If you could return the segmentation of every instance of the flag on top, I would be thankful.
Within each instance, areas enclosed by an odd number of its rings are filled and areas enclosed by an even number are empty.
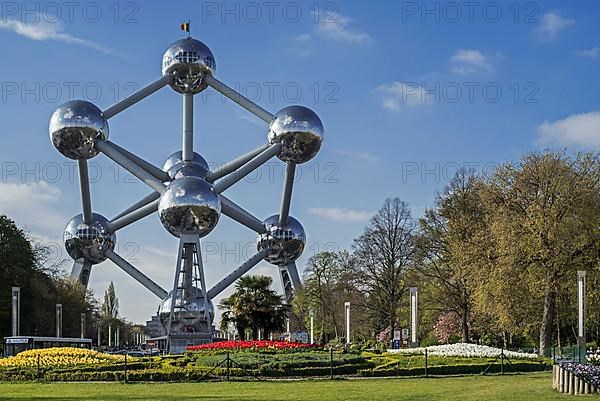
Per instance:
[[[181,27],[180,25],[181,30],[185,31],[189,33],[190,31],[190,23],[189,21],[181,24]]]

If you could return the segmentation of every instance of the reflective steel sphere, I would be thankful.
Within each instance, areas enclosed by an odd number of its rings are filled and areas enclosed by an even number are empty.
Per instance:
[[[269,143],[282,143],[283,147],[281,152],[278,156],[283,162],[303,163],[313,158],[319,150],[323,139],[324,129],[321,121],[317,115],[311,110],[302,106],[288,106],[278,112],[270,124],[269,128],[268,137]]]
[[[217,224],[221,211],[221,203],[218,195],[210,184],[200,178],[188,176],[176,179],[169,184],[165,192],[161,195],[158,208],[160,219],[164,227],[173,235],[178,237],[183,233],[197,233],[202,237],[211,232]]]
[[[216,63],[213,55],[209,48],[203,43],[195,39],[189,37],[177,41],[170,45],[163,55],[162,70],[162,75],[174,75],[174,81],[170,86],[176,91],[180,93],[190,93],[195,94],[200,92],[208,86],[204,81],[205,74],[213,74],[216,69]]]
[[[202,178],[206,177],[209,170],[208,162],[199,154],[195,152],[193,154],[193,161],[189,163],[184,163],[183,160],[181,151],[177,151],[170,155],[165,162],[162,169],[167,172],[171,178],[178,178],[182,176],[194,176]]]
[[[215,314],[213,302],[208,301],[209,311],[207,319],[202,291],[196,287],[192,287],[186,295],[186,290],[178,289],[176,295],[174,313],[174,318],[171,327],[172,332],[177,334],[201,332],[206,333],[209,325],[213,323]],[[164,328],[168,330],[171,308],[172,290],[164,300],[159,308],[159,317]]]
[[[116,234],[108,232],[107,228],[109,221],[100,214],[92,213],[92,223],[88,225],[83,222],[83,217],[81,214],[77,215],[70,220],[67,225],[64,232],[64,241],[65,247],[69,255],[75,260],[82,258],[86,261],[95,264],[103,262],[106,258],[103,253],[108,249],[113,250],[116,242]]]
[[[305,231],[302,226],[297,220],[289,215],[287,225],[281,227],[278,222],[280,215],[275,215],[268,218],[264,221],[267,231],[257,236],[257,248],[259,251],[266,248],[271,248],[271,250],[265,258],[268,262],[278,266],[285,265],[297,259],[302,254],[306,241]]]
[[[109,138],[109,126],[100,109],[93,104],[89,102],[81,100],[74,100],[66,103],[57,108],[53,113],[50,120],[49,129],[50,137],[55,148],[62,154],[71,159],[89,159],[95,156],[99,153],[95,146],[95,141],[103,141]]]

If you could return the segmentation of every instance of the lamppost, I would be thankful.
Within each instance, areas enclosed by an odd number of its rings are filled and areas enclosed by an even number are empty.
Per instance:
[[[346,301],[344,305],[345,309],[346,337],[346,344],[350,344],[351,342],[350,327],[350,309],[351,303]]]
[[[56,337],[62,337],[62,320],[63,316],[62,315],[63,313],[62,308],[62,304],[56,304]]]
[[[311,309],[309,313],[310,315],[310,344],[314,344],[314,313]]]
[[[12,287],[12,336],[20,336],[20,287]]]
[[[410,293],[410,328],[411,334],[410,332],[411,337],[410,346],[413,348],[418,347],[418,289],[415,287],[411,287],[409,291]]]
[[[85,336],[85,329],[86,317],[86,313],[82,312],[80,315],[80,338],[84,338]]]
[[[586,281],[586,271],[578,271],[578,338],[579,360],[580,363],[585,363],[586,359],[586,343],[585,320],[585,303]]]

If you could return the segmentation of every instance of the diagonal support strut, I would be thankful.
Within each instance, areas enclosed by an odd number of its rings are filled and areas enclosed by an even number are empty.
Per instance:
[[[114,263],[129,275],[162,300],[168,295],[166,291],[161,287],[124,259],[113,251],[111,250],[106,250],[105,253],[106,257]]]
[[[171,75],[166,75],[147,85],[147,86],[132,94],[126,98],[110,107],[102,112],[105,118],[109,119],[147,97],[172,82],[174,77]]]
[[[265,258],[270,250],[266,248],[255,254],[246,261],[222,280],[211,288],[207,293],[209,298],[212,299],[215,297],[241,277],[262,260]]]

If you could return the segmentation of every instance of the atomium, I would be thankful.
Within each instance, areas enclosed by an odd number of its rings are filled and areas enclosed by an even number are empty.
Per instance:
[[[193,154],[192,162],[183,162],[182,151],[177,151],[170,155],[165,162],[162,169],[167,172],[172,179],[178,175],[181,176],[193,175],[204,179],[209,170],[208,162],[199,154],[195,152]]]
[[[323,137],[323,126],[321,121],[317,115],[311,110],[302,106],[288,106],[278,112],[270,124],[268,136],[269,143],[281,143],[283,147],[281,152],[278,156],[282,161],[300,164],[308,161],[316,155],[320,148]]]
[[[304,249],[306,241],[306,237],[303,226],[293,217],[288,217],[287,224],[283,225],[279,223],[279,215],[273,215],[264,221],[266,232],[257,235],[257,249],[260,251],[264,249],[268,250],[265,260],[276,265],[286,265],[297,260],[302,253]]]
[[[221,202],[213,187],[203,179],[191,176],[186,176],[173,180],[168,186],[165,192],[161,195],[158,207],[158,212],[163,225],[173,236],[180,237],[182,233],[197,233],[200,237],[204,237],[212,231],[218,223],[221,212]]]
[[[187,295],[183,289],[176,290],[175,304],[173,311],[173,315],[172,328],[179,332],[187,333],[194,332],[204,323],[213,324],[215,313],[212,301],[207,301],[209,313],[207,317],[205,306],[203,293],[201,289],[197,287],[191,287]],[[159,307],[159,315],[162,325],[168,327],[171,314],[172,296],[173,292],[171,291]]]
[[[173,75],[174,79],[170,86],[176,91],[180,93],[188,93],[195,94],[200,92],[208,86],[204,79],[207,74],[212,75],[216,70],[216,63],[213,55],[210,49],[203,43],[195,39],[189,37],[177,41],[170,45],[163,55],[162,72],[163,76]]]
[[[190,37],[175,42],[164,52],[161,77],[119,102],[103,110],[86,101],[75,100],[58,107],[51,117],[49,128],[52,143],[61,154],[78,162],[83,213],[74,217],[68,224],[64,233],[65,248],[75,261],[72,274],[85,288],[93,265],[110,260],[160,299],[159,317],[165,329],[168,352],[181,352],[175,337],[187,344],[212,341],[214,310],[213,299],[264,259],[276,267],[280,274],[286,302],[290,302],[296,288],[301,285],[295,262],[303,252],[307,236],[301,224],[289,215],[295,176],[296,165],[312,159],[320,149],[324,134],[323,123],[313,111],[303,106],[288,106],[273,115],[217,79],[213,52],[203,43]],[[161,169],[108,140],[108,120],[168,85],[183,98],[182,150],[170,154]],[[267,140],[255,149],[211,169],[204,156],[194,151],[193,113],[194,107],[193,96],[209,86],[268,124]],[[148,216],[157,214],[166,231],[179,239],[172,290],[166,290],[115,252],[116,232]],[[149,187],[149,194],[109,220],[92,211],[90,187],[87,160],[99,154],[103,154]],[[221,213],[257,234],[257,252],[211,287],[207,285],[201,251],[201,239],[213,231],[221,219]],[[286,170],[279,213],[264,220],[257,218],[223,193],[274,157],[284,161]],[[227,138],[228,147],[235,142]]]
[[[51,117],[49,129],[51,141],[59,152],[68,158],[77,160],[80,159],[89,159],[95,156],[99,153],[95,145],[97,141],[104,141],[108,139],[109,133],[108,123],[97,106],[89,102],[81,100],[74,100],[64,104],[54,111]]]
[[[65,247],[69,255],[75,260],[83,259],[92,264],[97,264],[103,262],[106,258],[105,254],[106,250],[113,250],[116,242],[116,235],[108,231],[108,220],[99,214],[93,213],[91,223],[85,223],[82,214],[77,215],[70,220],[65,228],[63,237]]]

